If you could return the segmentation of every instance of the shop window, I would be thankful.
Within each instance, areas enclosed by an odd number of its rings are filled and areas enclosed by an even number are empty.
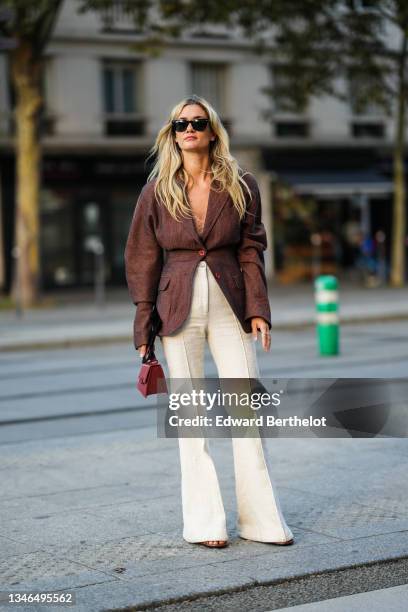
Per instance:
[[[335,201],[319,202],[315,195],[298,195],[288,186],[278,181],[273,184],[274,218],[274,255],[276,267],[276,279],[283,284],[288,284],[301,281],[310,281],[320,274],[338,274],[337,249],[337,243],[339,203]]]
[[[52,286],[69,286],[75,283],[75,275],[73,255],[74,249],[74,237],[72,217],[73,213],[72,206],[72,200],[69,193],[60,190],[43,189],[40,196],[41,232],[40,240],[41,246],[41,259],[42,281],[44,288]]]
[[[112,266],[113,280],[121,284],[125,283],[124,262],[124,251],[137,197],[134,189],[115,190],[111,193],[112,215],[111,229],[112,235]]]

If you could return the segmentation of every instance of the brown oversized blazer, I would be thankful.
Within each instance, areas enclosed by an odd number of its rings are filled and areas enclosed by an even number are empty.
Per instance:
[[[157,201],[154,192],[155,179],[146,183],[139,196],[135,208],[125,249],[125,271],[130,296],[137,308],[133,327],[135,349],[148,342],[149,320],[152,307],[155,302],[163,325],[158,336],[173,334],[182,326],[190,311],[194,273],[200,261],[205,260],[245,332],[251,332],[251,317],[263,317],[272,328],[265,272],[263,251],[267,248],[267,238],[261,215],[261,200],[258,185],[253,175],[244,172],[243,177],[251,191],[251,199],[245,188],[246,204],[245,216],[240,220],[228,191],[217,192],[211,188],[203,232],[198,234],[193,218],[184,218],[180,221],[175,221],[164,206]]]

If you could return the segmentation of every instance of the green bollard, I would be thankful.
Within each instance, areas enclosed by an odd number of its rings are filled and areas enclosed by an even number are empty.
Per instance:
[[[314,283],[315,289],[315,298],[317,314],[316,316],[317,324],[317,336],[319,347],[320,355],[337,355],[339,352],[339,328],[338,305],[338,281],[336,277],[332,275],[321,275],[316,278]]]

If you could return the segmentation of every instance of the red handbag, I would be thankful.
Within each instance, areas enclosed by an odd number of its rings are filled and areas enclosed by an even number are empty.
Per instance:
[[[162,367],[155,356],[154,351],[154,341],[161,325],[161,321],[154,304],[152,311],[151,318],[151,327],[146,352],[142,359],[142,365],[138,375],[137,388],[145,398],[149,395],[160,393],[167,393],[167,386],[165,376]]]
[[[162,367],[155,357],[142,364],[138,377],[137,388],[145,398],[149,395],[160,393],[167,393],[167,386],[166,381]]]

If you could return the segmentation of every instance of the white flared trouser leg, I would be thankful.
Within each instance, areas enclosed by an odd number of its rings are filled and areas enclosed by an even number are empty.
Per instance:
[[[210,453],[208,440],[204,437],[186,438],[178,437],[181,472],[181,487],[183,522],[183,538],[190,543],[212,540],[227,540],[226,517],[215,467]],[[209,299],[206,266],[205,262],[200,262],[195,274],[191,307],[189,316],[178,333],[161,338],[170,377],[170,385],[172,392],[177,386],[177,379],[182,379],[183,391],[187,380],[193,378],[204,378],[204,357],[208,312],[208,303]]]
[[[171,379],[204,378],[204,350],[206,337],[218,371],[218,378],[260,378],[254,341],[251,333],[245,333],[206,263],[200,262],[194,280],[192,304],[189,316],[178,333],[162,337],[162,343]],[[252,432],[250,437],[232,439],[238,513],[238,532],[245,539],[268,542],[284,542],[292,538],[293,534],[284,519],[271,475],[272,471],[265,440]],[[179,438],[180,459],[182,480],[183,536],[189,542],[227,539],[225,513],[215,467],[209,452],[208,440],[204,438]]]
[[[293,535],[284,518],[272,477],[272,469],[265,440],[251,430],[251,437],[232,437],[238,516],[238,531],[242,537],[253,540],[267,542],[284,542],[291,539]],[[244,331],[210,271],[209,277],[210,295],[214,297],[210,304],[208,341],[218,372],[219,378],[260,378],[255,346],[252,334]]]

